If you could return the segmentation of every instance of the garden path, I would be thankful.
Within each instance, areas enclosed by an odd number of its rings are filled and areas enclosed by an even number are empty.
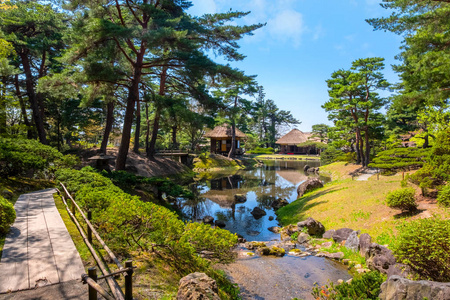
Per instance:
[[[53,195],[56,191],[54,188],[21,195],[15,204],[16,220],[6,238],[0,263],[0,293],[31,289],[45,285],[49,285],[81,279],[81,274],[85,273],[82,261],[54,203]]]
[[[378,172],[377,169],[366,169],[363,174],[359,175],[356,180],[359,181],[367,181],[368,179],[369,178]]]

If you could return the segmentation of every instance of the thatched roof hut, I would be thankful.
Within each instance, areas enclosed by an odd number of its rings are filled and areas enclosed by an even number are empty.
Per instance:
[[[218,139],[219,138],[231,138],[232,136],[232,129],[231,125],[227,124],[222,124],[224,125],[217,126],[212,130],[208,132],[204,135],[205,137]],[[247,137],[245,134],[236,127],[235,132],[236,137],[239,138],[243,139]]]
[[[305,133],[297,129],[294,129],[276,141],[276,145],[277,144],[281,145],[281,153],[294,154],[316,154],[316,150],[315,147],[298,147],[298,145],[304,143],[308,141],[321,141],[315,137],[312,137],[312,133]]]

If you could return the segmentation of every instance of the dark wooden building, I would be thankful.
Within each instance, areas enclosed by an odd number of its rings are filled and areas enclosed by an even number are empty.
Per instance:
[[[320,152],[313,146],[303,147],[299,147],[298,145],[308,141],[321,141],[311,137],[312,133],[305,133],[297,129],[294,129],[276,141],[276,144],[280,144],[280,154],[317,154]]]
[[[213,153],[227,154],[231,150],[232,140],[232,129],[231,125],[223,124],[224,125],[217,126],[212,130],[208,132],[203,136],[210,138],[210,152]],[[235,146],[237,154],[242,154],[243,150],[241,147],[241,141],[246,139],[248,137],[242,132],[237,127],[235,131],[236,141],[235,139],[236,144]]]

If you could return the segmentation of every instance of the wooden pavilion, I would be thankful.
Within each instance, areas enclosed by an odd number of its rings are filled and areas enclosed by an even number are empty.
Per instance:
[[[276,145],[277,144],[281,145],[280,154],[317,154],[320,152],[314,146],[304,147],[299,147],[298,145],[308,141],[321,141],[313,137],[311,133],[305,133],[297,129],[294,129],[276,141]]]
[[[224,125],[217,126],[212,130],[206,133],[204,137],[210,138],[210,152],[213,153],[226,154],[231,150],[232,140],[232,129],[231,125],[223,124]],[[236,139],[235,140],[236,144],[235,145],[237,155],[238,154],[242,154],[244,152],[241,148],[241,141],[246,139],[248,137],[236,127],[235,132]]]

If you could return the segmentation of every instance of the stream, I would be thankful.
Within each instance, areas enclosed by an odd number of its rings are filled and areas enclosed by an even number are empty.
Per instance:
[[[320,167],[320,161],[275,161],[264,161],[264,165],[256,169],[204,174],[202,179],[191,185],[191,189],[197,194],[197,199],[193,200],[180,199],[178,205],[190,220],[201,220],[206,216],[212,216],[216,220],[222,220],[227,224],[224,228],[243,237],[248,241],[271,241],[280,240],[280,235],[267,230],[272,226],[279,226],[275,212],[271,207],[271,202],[277,198],[286,199],[289,203],[297,199],[297,187],[309,177],[319,177],[315,174],[305,174],[303,168],[307,164],[311,167]],[[239,284],[243,299],[265,299],[270,300],[299,298],[304,299],[314,299],[311,295],[311,289],[314,283],[325,284],[329,280],[335,282],[339,279],[348,280],[351,276],[343,265],[327,259],[313,256],[299,257],[288,254],[281,258],[271,257],[250,256],[242,255],[249,252],[241,245],[238,258],[234,263],[220,267],[231,277],[232,281]],[[262,209],[268,214],[258,219],[254,218],[251,212],[256,206]],[[234,194],[245,195],[247,200],[243,203],[235,203]],[[325,177],[320,177],[325,183],[331,179]],[[301,246],[297,245],[299,249],[304,250]]]

